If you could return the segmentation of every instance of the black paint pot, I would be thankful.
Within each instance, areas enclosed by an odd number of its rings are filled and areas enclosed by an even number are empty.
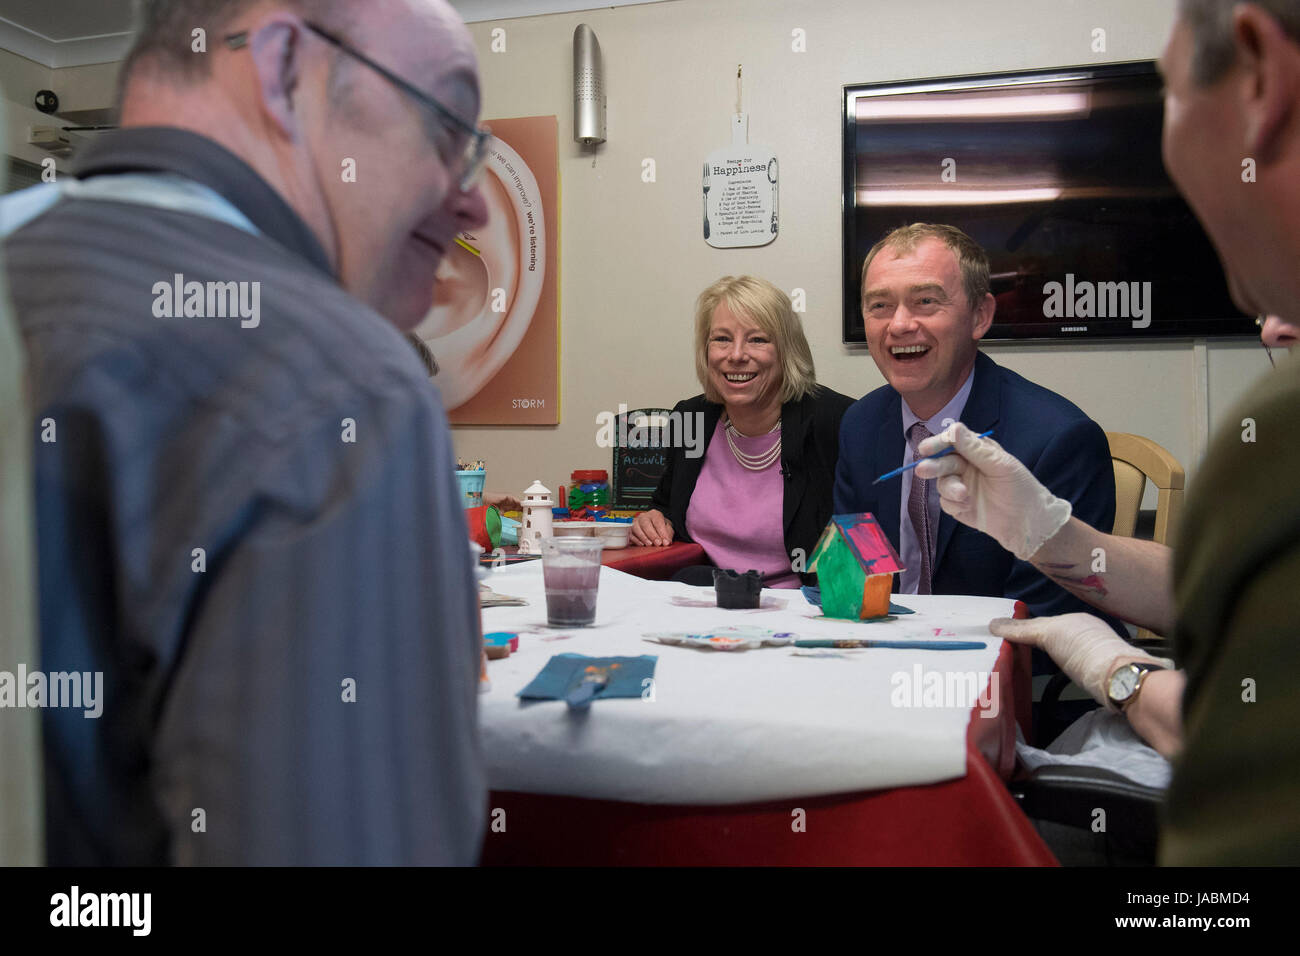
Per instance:
[[[756,570],[750,570],[742,575],[735,570],[715,568],[712,572],[716,594],[717,607],[727,609],[751,609],[760,607],[760,594],[762,586],[762,575]]]

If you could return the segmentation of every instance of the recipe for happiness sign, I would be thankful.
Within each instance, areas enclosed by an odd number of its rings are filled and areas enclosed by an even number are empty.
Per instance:
[[[702,182],[704,202],[703,236],[710,245],[720,248],[752,247],[766,245],[776,237],[778,230],[778,163],[773,151],[764,146],[747,144],[733,145],[711,152],[705,162]]]

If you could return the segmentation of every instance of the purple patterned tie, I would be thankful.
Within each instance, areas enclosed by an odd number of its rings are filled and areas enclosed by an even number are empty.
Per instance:
[[[908,514],[914,530],[921,553],[921,565],[917,593],[930,595],[935,545],[935,535],[930,519],[928,500],[932,480],[921,480],[913,470],[908,503]],[[917,422],[909,428],[908,438],[913,454],[913,461],[923,457],[918,450],[919,443],[932,436],[923,422]]]

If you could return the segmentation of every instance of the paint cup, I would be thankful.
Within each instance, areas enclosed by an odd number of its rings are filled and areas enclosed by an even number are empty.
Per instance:
[[[502,514],[501,519],[501,529],[500,540],[503,545],[513,546],[517,546],[519,542],[519,533],[521,526],[521,522]]]
[[[563,627],[587,626],[594,623],[600,572],[602,546],[600,540],[590,537],[550,537],[541,539],[543,574],[549,625]]]
[[[462,506],[467,509],[482,506],[483,492],[485,484],[485,470],[459,470],[455,472],[460,487]]]
[[[493,506],[481,506],[467,509],[466,516],[469,529],[470,540],[476,543],[486,552],[491,552],[500,546],[502,526],[501,513]]]

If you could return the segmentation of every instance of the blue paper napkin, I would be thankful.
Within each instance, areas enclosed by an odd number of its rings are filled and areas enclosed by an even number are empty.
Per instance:
[[[534,679],[517,695],[524,700],[565,700],[571,710],[586,709],[595,698],[640,698],[648,685],[645,681],[653,678],[657,657],[651,654],[634,657],[591,657],[579,654],[567,653],[553,656]]]

